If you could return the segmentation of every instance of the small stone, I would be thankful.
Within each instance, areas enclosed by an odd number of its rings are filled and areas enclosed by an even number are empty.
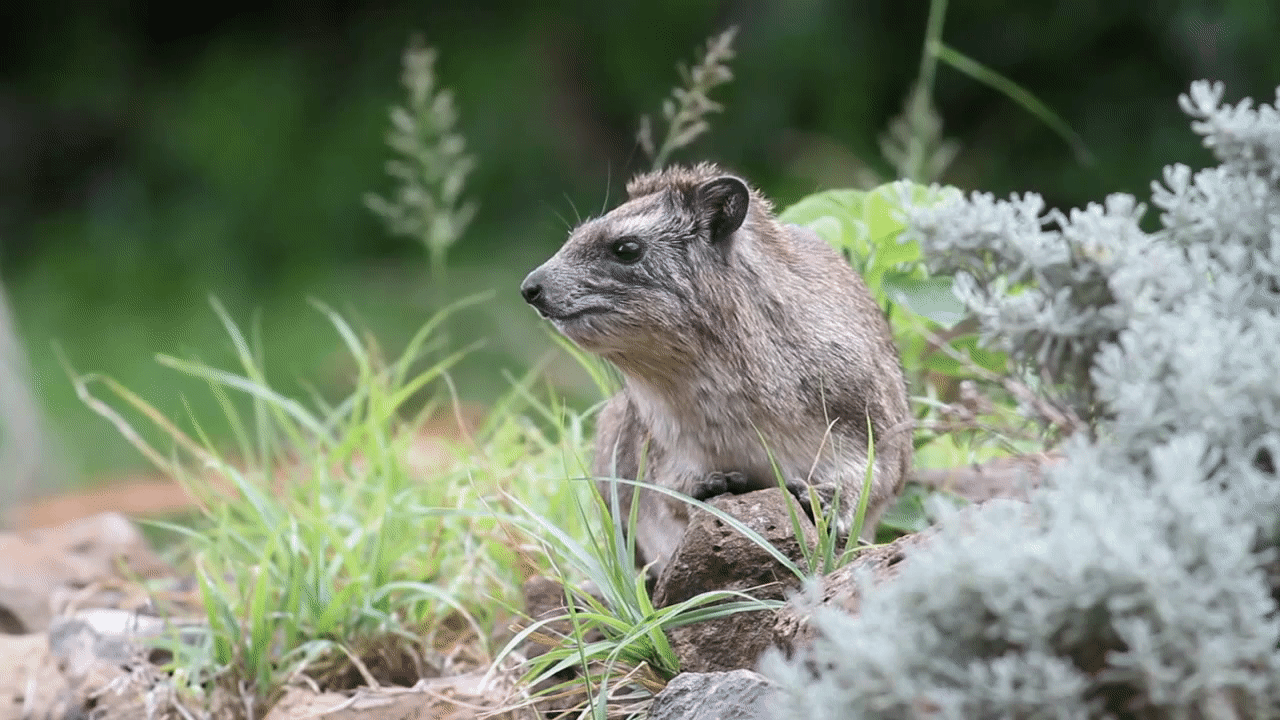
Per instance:
[[[649,716],[650,720],[764,720],[768,718],[767,705],[772,691],[768,679],[753,671],[740,669],[727,672],[693,673],[687,672],[676,675],[654,699]]]

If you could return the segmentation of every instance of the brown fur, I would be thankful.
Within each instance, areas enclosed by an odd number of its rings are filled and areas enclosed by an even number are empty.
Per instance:
[[[883,511],[901,489],[912,459],[911,421],[902,371],[886,319],[859,275],[830,246],[808,230],[778,223],[768,200],[755,189],[710,163],[640,175],[627,184],[628,200],[604,216],[584,221],[555,255],[526,278],[522,288],[526,298],[569,339],[615,364],[626,378],[626,386],[609,401],[598,418],[593,473],[599,478],[640,478],[696,497],[775,486],[774,463],[794,494],[805,496],[811,484],[827,504],[840,488],[839,530],[848,533],[867,468],[867,419],[874,431],[876,455],[866,523],[870,535]],[[657,572],[679,540],[687,520],[687,504],[652,491],[640,491],[637,535],[638,561]],[[630,486],[617,485],[624,514],[632,495]],[[600,485],[607,499],[611,482]]]

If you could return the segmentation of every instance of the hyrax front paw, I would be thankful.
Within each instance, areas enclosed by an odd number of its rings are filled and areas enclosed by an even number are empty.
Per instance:
[[[692,498],[702,501],[724,494],[738,494],[752,489],[748,479],[743,473],[735,471],[726,472],[714,471],[696,481],[690,494]]]
[[[786,483],[786,489],[796,498],[810,520],[816,522],[816,517],[820,515],[830,522],[836,500],[837,486],[833,483],[810,484],[800,480],[793,480]],[[839,499],[838,515],[835,519],[834,528],[838,536],[846,536],[851,528],[853,512],[850,508],[856,508],[857,498],[851,498],[841,495]],[[816,495],[817,507],[811,504],[811,492]]]

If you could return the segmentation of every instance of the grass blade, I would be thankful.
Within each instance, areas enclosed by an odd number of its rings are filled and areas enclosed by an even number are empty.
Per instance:
[[[1082,165],[1090,165],[1095,161],[1081,136],[1062,118],[1030,92],[1012,80],[941,42],[936,42],[931,48],[936,57],[962,73],[1004,94],[1042,122],[1064,139]]]

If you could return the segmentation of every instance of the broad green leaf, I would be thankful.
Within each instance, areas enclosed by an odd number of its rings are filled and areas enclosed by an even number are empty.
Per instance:
[[[780,222],[807,225],[818,218],[828,216],[862,216],[866,192],[850,189],[835,189],[823,191],[806,196],[779,213],[778,218]]]
[[[880,186],[871,192],[866,199],[863,215],[871,235],[872,241],[879,245],[890,239],[895,239],[906,227],[899,216],[901,209],[893,186]]]
[[[948,329],[952,327],[966,316],[966,308],[952,291],[952,278],[944,276],[919,278],[907,273],[897,272],[887,272],[882,279],[882,290],[893,302],[904,306],[919,316],[929,319]]]
[[[845,224],[835,217],[827,215],[816,218],[804,226],[815,232],[827,242],[838,249],[847,246],[850,240],[847,236]]]
[[[927,528],[930,523],[924,506],[923,499],[927,494],[926,490],[916,485],[909,485],[897,502],[885,512],[880,521],[882,527],[886,526],[895,530],[908,533],[919,532]]]
[[[868,193],[864,206],[863,218],[868,228],[871,242],[875,250],[877,264],[887,268],[903,263],[917,262],[922,257],[917,243],[911,242],[901,242],[900,237],[905,230],[899,192],[900,181],[879,186]],[[940,193],[918,184],[911,184],[912,202],[920,204],[935,202],[940,199]]]
[[[861,256],[866,254],[867,248],[862,246],[866,233],[862,220],[865,192],[857,190],[837,189],[819,192],[801,199],[778,215],[779,221],[803,226],[815,231],[835,248],[842,250],[848,249]]]

